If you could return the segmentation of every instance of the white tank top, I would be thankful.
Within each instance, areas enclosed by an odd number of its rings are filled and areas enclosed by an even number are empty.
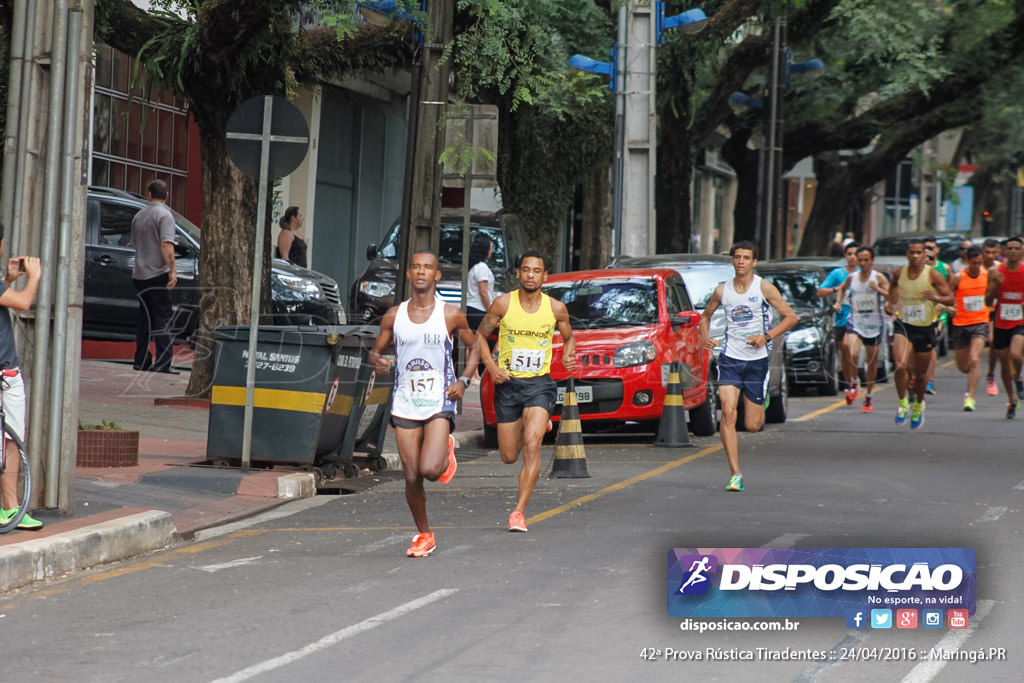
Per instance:
[[[864,338],[873,338],[881,334],[882,328],[884,322],[882,298],[880,294],[869,287],[869,282],[878,280],[878,272],[873,270],[869,274],[867,281],[861,281],[858,273],[852,274],[849,291],[851,309],[850,326],[855,333]]]
[[[445,320],[445,303],[436,298],[434,308],[426,322],[418,324],[411,321],[408,314],[409,301],[401,302],[396,316],[393,329],[396,354],[396,366],[392,411],[394,416],[411,420],[425,420],[443,411],[454,411],[456,407],[455,401],[447,397],[446,390],[456,379],[452,359],[453,344]]]
[[[724,309],[726,320],[725,343],[722,353],[733,359],[740,360],[754,360],[767,357],[770,353],[772,344],[771,340],[764,346],[757,348],[747,344],[747,338],[767,333],[770,328],[770,306],[763,296],[761,289],[762,278],[755,275],[747,291],[742,294],[737,293],[733,287],[733,277],[723,283],[722,305]]]

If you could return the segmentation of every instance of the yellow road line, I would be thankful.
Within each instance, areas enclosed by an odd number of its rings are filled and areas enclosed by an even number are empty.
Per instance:
[[[846,406],[845,399],[841,399],[824,407],[809,413],[799,418],[792,420],[794,422],[800,422],[809,420],[837,409]],[[872,394],[873,396],[885,390],[885,387],[881,387],[877,388],[874,388]]]
[[[614,492],[659,475],[685,464],[715,452],[723,450],[721,445],[707,447],[696,453],[665,464],[657,468],[606,487],[593,493],[582,496],[565,504],[533,516],[526,520],[528,524],[536,524],[588,502],[592,501]]]

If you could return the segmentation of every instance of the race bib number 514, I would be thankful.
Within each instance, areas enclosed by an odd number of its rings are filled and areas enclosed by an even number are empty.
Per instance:
[[[511,352],[510,370],[518,372],[540,372],[544,366],[545,352],[542,350],[531,350],[515,348]]]

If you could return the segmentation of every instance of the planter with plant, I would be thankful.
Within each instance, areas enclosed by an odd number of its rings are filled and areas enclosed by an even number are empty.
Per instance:
[[[104,420],[99,425],[86,425],[80,421],[79,425],[77,447],[77,467],[119,467],[134,466],[138,464],[139,442],[139,432],[135,430],[125,430],[121,424]]]

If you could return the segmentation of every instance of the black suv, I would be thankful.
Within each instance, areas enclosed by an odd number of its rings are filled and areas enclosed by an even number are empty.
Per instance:
[[[398,244],[400,223],[396,221],[389,230],[380,247],[373,243],[368,245],[366,255],[370,263],[353,284],[350,299],[350,318],[363,324],[377,324],[382,316],[395,302],[395,287],[399,269]],[[481,234],[486,235],[495,246],[488,264],[495,277],[495,287],[498,294],[518,288],[515,269],[518,259],[525,250],[525,242],[518,224],[512,216],[489,213],[473,212],[471,216],[471,239]],[[463,275],[462,270],[462,240],[463,212],[442,212],[439,255],[443,276],[437,287],[437,294],[446,302],[461,305]]]
[[[130,246],[131,222],[136,213],[148,203],[144,197],[112,188],[90,187],[88,195],[83,322],[83,338],[105,340],[134,340],[138,313],[138,302],[131,278],[136,251]],[[324,274],[296,266],[284,260],[273,259],[271,276],[272,319],[267,323],[301,325],[345,324],[346,319],[337,282]],[[177,228],[176,257],[178,284],[171,292],[174,309],[173,329],[176,341],[188,341],[198,323],[198,260],[200,245],[200,230],[183,216],[174,211]]]

